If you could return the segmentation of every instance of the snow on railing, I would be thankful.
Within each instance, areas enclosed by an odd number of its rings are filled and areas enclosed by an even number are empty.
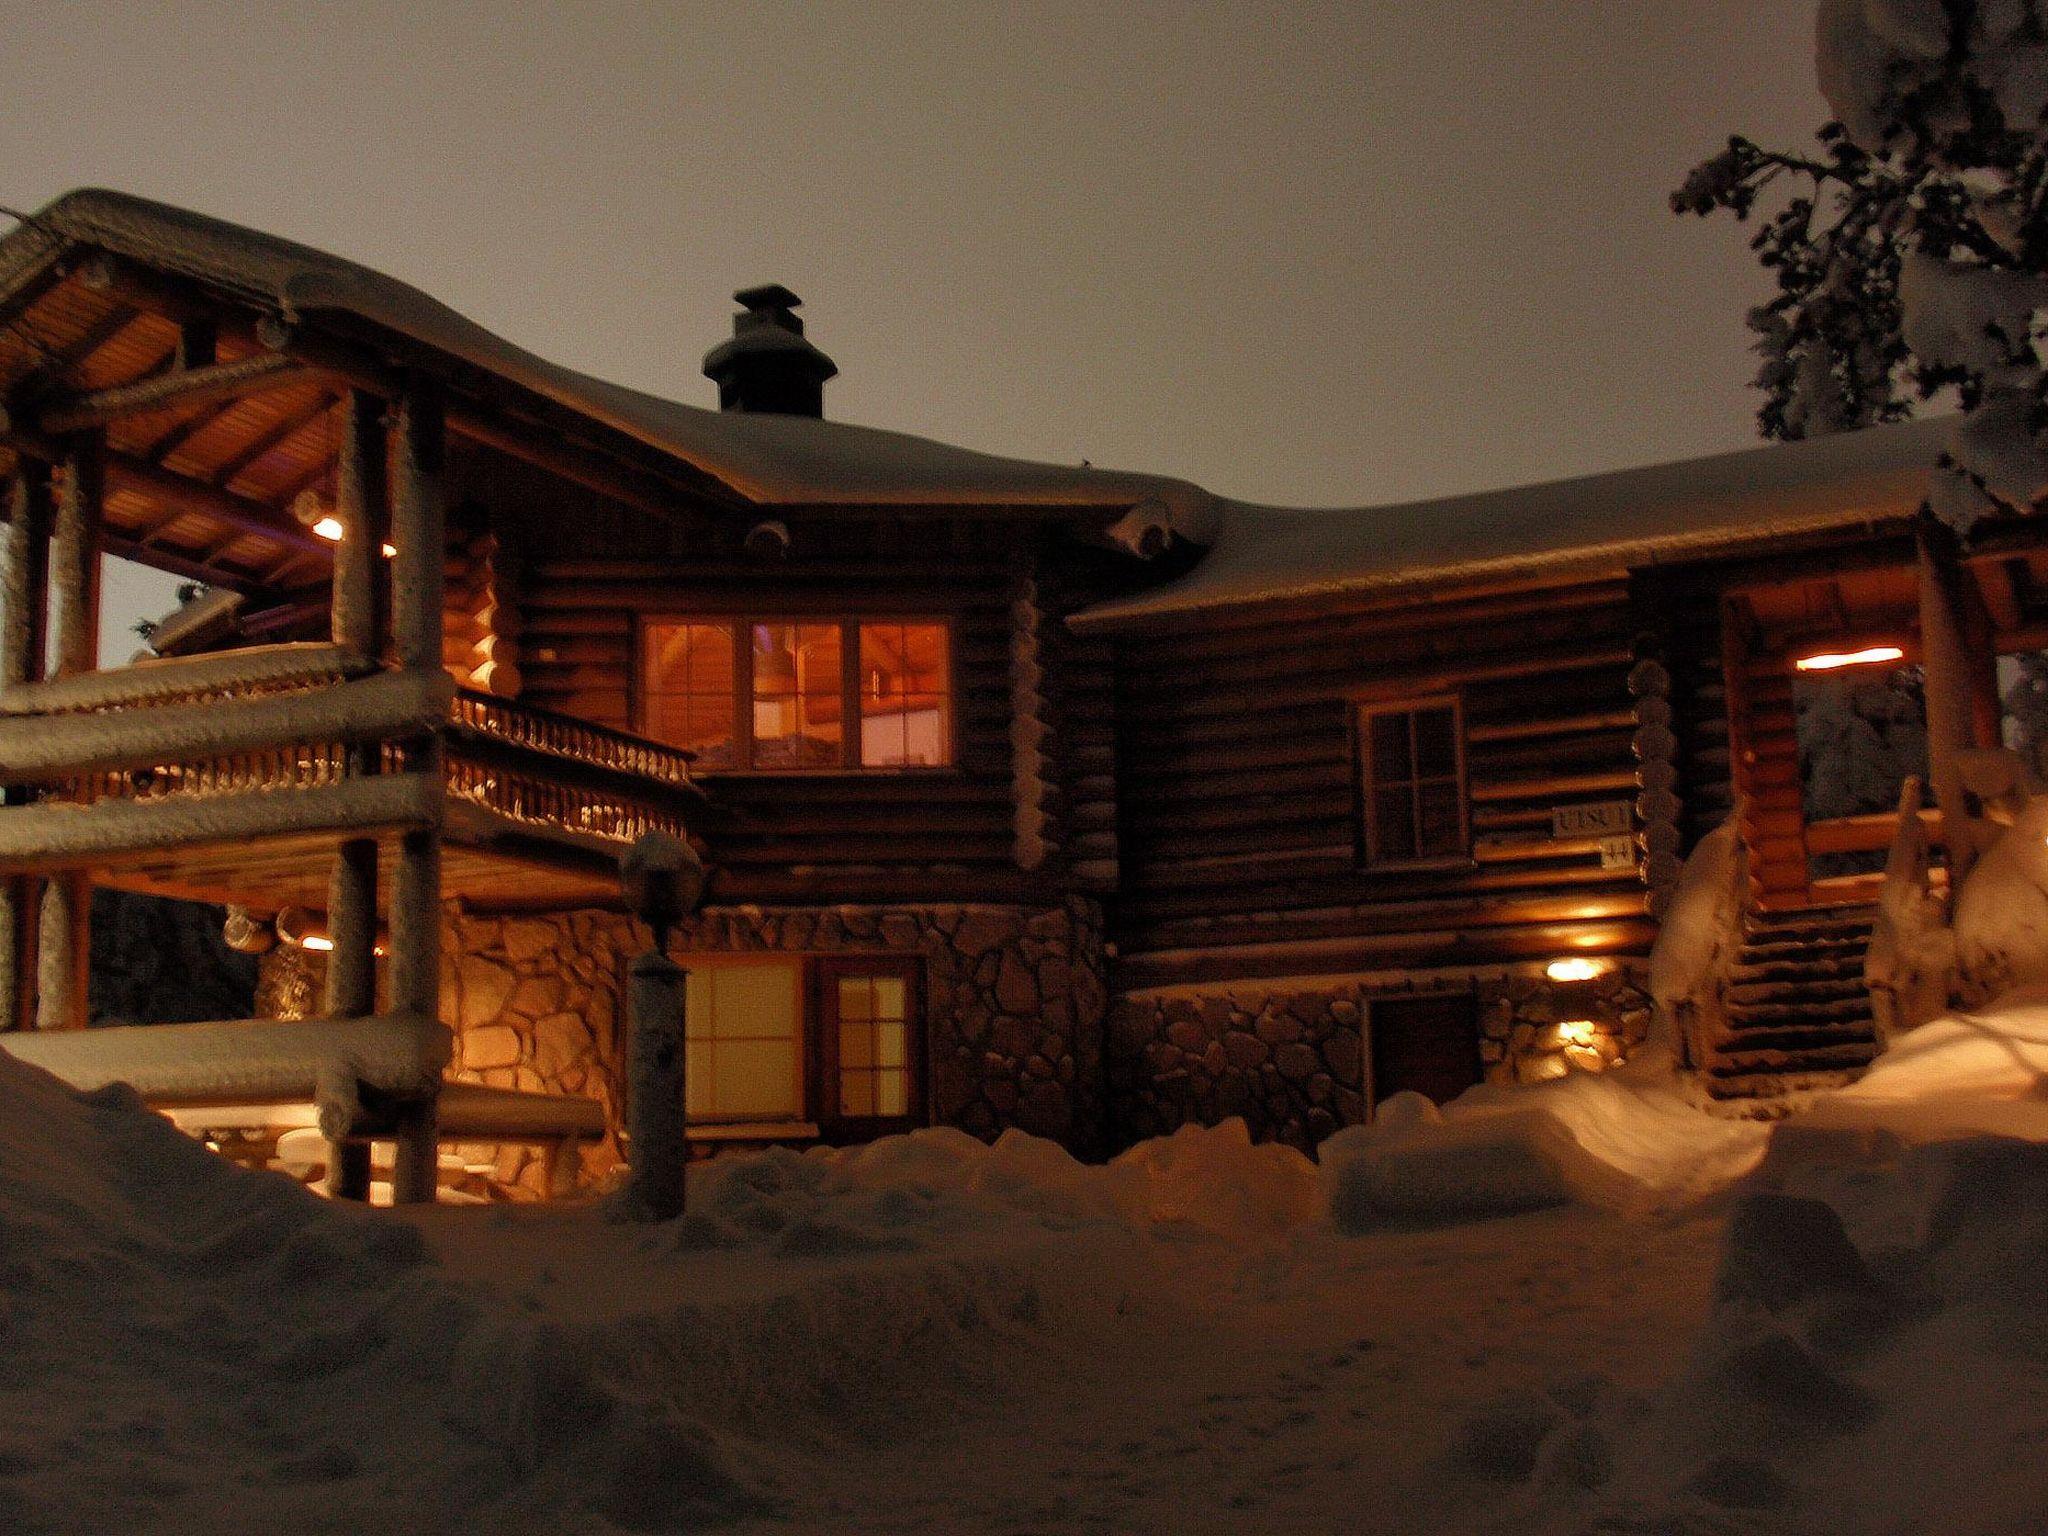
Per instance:
[[[450,754],[445,771],[448,795],[481,807],[510,821],[628,844],[650,831],[661,831],[681,839],[689,835],[681,816],[637,801],[633,798],[462,758],[458,749]]]
[[[681,789],[692,783],[689,765],[693,754],[605,727],[470,690],[459,690],[450,711],[451,724],[457,729],[532,751],[618,772],[656,780]]]

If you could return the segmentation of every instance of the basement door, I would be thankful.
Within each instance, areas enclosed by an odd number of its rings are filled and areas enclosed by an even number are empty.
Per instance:
[[[1476,998],[1471,993],[1444,993],[1371,1001],[1368,1010],[1372,1071],[1370,1090],[1374,1106],[1399,1091],[1418,1091],[1440,1105],[1481,1081]]]

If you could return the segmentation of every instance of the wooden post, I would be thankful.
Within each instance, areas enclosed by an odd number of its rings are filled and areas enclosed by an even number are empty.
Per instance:
[[[363,1202],[369,1199],[371,1178],[371,1146],[367,1141],[356,1139],[329,1139],[327,1143],[328,1164],[325,1184],[326,1192],[332,1198]]]
[[[51,507],[48,466],[23,457],[8,492],[8,519],[0,552],[0,689],[8,689],[42,677],[45,659]]]
[[[683,1214],[689,1156],[686,1125],[685,1042],[686,1021],[685,972],[657,948],[636,955],[629,967],[628,1023],[629,1123],[630,1164],[628,1181],[622,1193],[625,1212],[638,1221],[667,1221]]]
[[[1930,782],[1941,818],[1952,886],[1962,882],[1976,856],[1957,752],[1975,747],[1972,700],[1975,689],[1961,606],[1957,600],[1956,573],[1946,531],[1922,526],[1917,535],[1918,594]]]
[[[401,403],[392,470],[393,597],[392,620],[397,663],[408,672],[441,669],[445,523],[441,478],[443,437],[440,399],[432,384],[416,378],[409,383]],[[441,856],[440,830],[430,828],[402,834],[392,888],[390,920],[390,1003],[393,1011],[437,1016],[439,999]],[[434,1198],[436,1151],[436,1105],[430,1100],[407,1108],[398,1127],[393,1199],[405,1204]],[[418,771],[437,776],[444,772],[442,748],[437,738],[415,749]]]
[[[49,541],[52,510],[48,466],[23,457],[7,489],[8,522],[0,534],[0,692],[42,677],[46,651]],[[41,901],[36,883],[24,877],[0,878],[0,1031],[27,1028],[34,1024],[37,912]],[[0,785],[0,803],[18,803],[27,793]]]
[[[100,539],[104,482],[103,442],[96,433],[76,438],[65,460],[62,492],[57,505],[50,556],[51,610],[50,622],[55,638],[55,674],[60,677],[93,671],[97,665],[99,615]]]
[[[336,515],[343,533],[335,552],[332,601],[332,638],[354,658],[372,658],[377,652],[377,582],[387,518],[386,455],[382,400],[359,391],[351,391],[341,406],[342,423],[337,463]]]
[[[330,873],[328,925],[332,948],[328,957],[325,1010],[329,1017],[350,1018],[370,1016],[376,1009],[375,949],[377,918],[378,843],[373,839],[349,839],[340,844]]]
[[[70,871],[49,876],[43,888],[38,944],[36,1027],[41,1030],[86,1028],[89,1022],[88,993],[91,885],[86,876]]]
[[[404,669],[435,670],[442,666],[445,544],[445,511],[441,475],[443,456],[443,428],[439,394],[429,382],[416,380],[408,386],[401,404],[392,475],[393,591],[393,629],[397,660]]]

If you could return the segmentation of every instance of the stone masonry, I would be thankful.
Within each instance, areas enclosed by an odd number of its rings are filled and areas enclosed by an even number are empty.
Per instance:
[[[1011,1125],[1091,1153],[1105,1142],[1101,1039],[1107,1003],[1100,909],[1076,898],[1047,910],[987,905],[706,909],[679,926],[670,951],[687,966],[691,952],[914,956],[921,964],[930,1120],[990,1138]],[[598,1177],[618,1162],[624,964],[647,939],[624,915],[593,910],[531,916],[477,916],[449,910],[443,951],[442,1012],[457,1033],[452,1076],[493,1086],[590,1096],[605,1104],[613,1135],[586,1155],[586,1177]],[[318,959],[282,949],[265,958],[262,994],[276,1012],[318,1006]],[[538,1194],[546,1177],[537,1153],[509,1146],[462,1149],[469,1158],[490,1157],[499,1190]]]
[[[1105,1065],[1110,1122],[1118,1146],[1171,1131],[1180,1125],[1243,1116],[1255,1139],[1277,1139],[1308,1151],[1334,1130],[1367,1118],[1370,1001],[1429,990],[1475,992],[1478,1006],[1478,1053],[1488,1082],[1530,1082],[1576,1070],[1601,1070],[1622,1060],[1647,1031],[1649,1011],[1640,976],[1624,965],[1589,983],[1552,983],[1537,969],[1399,978],[1303,978],[1142,991],[1116,1000],[1108,1022]]]

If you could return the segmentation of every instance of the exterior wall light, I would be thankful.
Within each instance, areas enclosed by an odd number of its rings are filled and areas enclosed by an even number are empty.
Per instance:
[[[1854,651],[1821,653],[1796,659],[1794,663],[1795,669],[1802,672],[1828,671],[1853,666],[1897,662],[1904,658],[1903,648],[1895,645],[1876,645]]]
[[[1547,965],[1545,973],[1549,980],[1563,983],[1591,981],[1606,973],[1610,967],[1607,961],[1586,957],[1567,957],[1554,960]]]
[[[1557,1027],[1559,1042],[1563,1047],[1586,1049],[1592,1047],[1597,1035],[1597,1027],[1594,1021],[1585,1019],[1560,1021]]]

